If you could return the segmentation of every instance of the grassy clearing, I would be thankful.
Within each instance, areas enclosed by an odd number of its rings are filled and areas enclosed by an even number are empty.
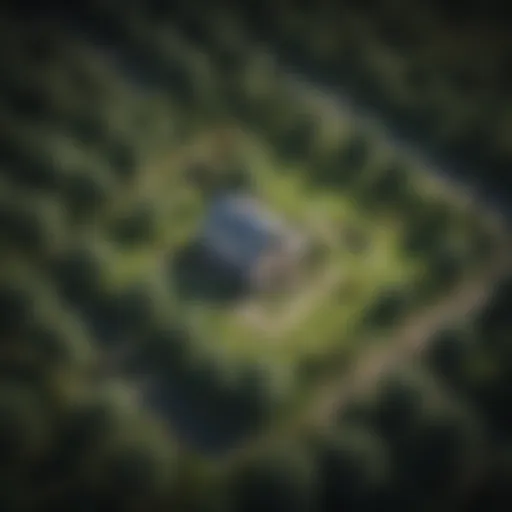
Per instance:
[[[310,356],[326,354],[356,340],[362,314],[368,303],[382,287],[415,279],[422,270],[420,266],[404,257],[399,250],[400,226],[391,220],[374,220],[347,196],[326,190],[313,193],[306,180],[308,168],[286,166],[253,143],[250,152],[251,164],[259,191],[265,202],[288,219],[328,240],[313,276],[299,289],[292,294],[276,299],[255,299],[243,307],[243,315],[238,307],[224,307],[198,303],[189,306],[191,324],[208,339],[214,340],[221,350],[241,359],[270,359],[277,364],[294,367]],[[352,254],[344,244],[344,238],[347,228],[360,234],[366,239],[367,249],[363,254]]]

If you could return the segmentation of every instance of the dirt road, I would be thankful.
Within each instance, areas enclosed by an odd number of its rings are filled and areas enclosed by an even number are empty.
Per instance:
[[[307,406],[294,416],[264,432],[245,445],[229,453],[226,460],[228,467],[273,442],[278,442],[284,436],[288,437],[303,427],[314,428],[322,428],[330,423],[334,414],[338,414],[346,404],[356,396],[372,389],[381,377],[398,365],[419,356],[428,345],[432,334],[444,326],[462,321],[480,308],[492,294],[498,281],[503,277],[512,273],[512,263],[509,258],[512,253],[512,244],[508,243],[485,270],[478,275],[462,283],[444,299],[426,309],[421,310],[410,316],[391,335],[393,339],[383,339],[361,340],[369,349],[359,357],[348,373],[330,378],[319,387]]]

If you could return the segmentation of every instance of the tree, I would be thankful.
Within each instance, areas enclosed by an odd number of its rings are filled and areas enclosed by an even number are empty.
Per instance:
[[[81,112],[77,112],[74,118],[69,119],[69,127],[74,136],[87,145],[99,145],[105,142],[108,136],[103,122],[95,109],[89,108]]]
[[[93,362],[93,348],[83,328],[75,319],[61,311],[56,311],[52,314],[46,311],[42,314],[35,315],[23,343],[27,351],[35,354],[40,362],[45,365],[71,365],[85,366]]]
[[[95,302],[100,301],[103,291],[103,278],[102,255],[97,251],[95,247],[85,247],[77,246],[62,254],[53,263],[51,270],[52,276],[55,280],[58,288],[66,300],[77,306],[82,307],[94,306]]]
[[[447,206],[441,203],[427,203],[423,204],[419,202],[414,209],[409,212],[404,244],[407,251],[414,253],[427,253],[433,250],[441,244],[452,219],[451,214]]]
[[[0,473],[4,475],[6,471],[13,472],[26,469],[38,459],[47,447],[50,431],[50,424],[44,408],[44,404],[37,392],[26,385],[5,381],[0,384],[0,454]]]
[[[99,212],[111,195],[112,191],[112,184],[110,183],[108,174],[93,171],[90,169],[82,169],[70,173],[63,179],[63,189],[64,199],[72,216],[81,220],[88,219]]]
[[[144,338],[144,345],[141,351],[141,362],[154,370],[160,371],[169,375],[169,377],[180,378],[184,376],[184,373],[190,371],[190,365],[194,348],[193,341],[188,332],[179,324],[169,320],[163,324],[155,322],[150,325],[147,334]]]
[[[493,335],[502,333],[508,329],[510,325],[510,306],[512,299],[512,279],[508,278],[501,282],[488,302],[482,310],[478,313],[477,324],[477,329],[482,337],[482,341],[488,344],[492,344],[492,341],[498,339]]]
[[[344,426],[339,429],[314,437],[312,444],[319,470],[320,504],[318,509],[326,512],[344,510],[373,510],[381,498],[392,472],[387,449],[383,441],[369,430],[361,426]]]
[[[128,141],[118,140],[112,140],[107,143],[106,152],[106,159],[114,175],[125,181],[129,181],[133,179],[137,173],[138,161],[138,156],[135,149]]]
[[[162,498],[166,489],[173,486],[174,459],[172,450],[169,450],[169,441],[165,439],[146,440],[142,436],[127,442],[123,442],[113,448],[100,463],[99,476],[104,495],[110,498],[111,502],[117,505],[135,507],[146,507],[158,505]]]
[[[77,475],[84,471],[83,465],[88,457],[95,454],[100,448],[106,436],[118,427],[120,419],[119,408],[115,408],[106,396],[95,394],[91,388],[82,401],[75,400],[66,410],[57,430],[57,441],[47,465],[46,469],[51,478],[60,479],[65,475]]]
[[[423,374],[413,375],[411,371],[391,375],[384,379],[374,399],[375,405],[372,424],[385,438],[393,443],[399,443],[403,437],[412,427],[423,405],[428,384]]]
[[[38,202],[34,201],[30,203],[26,201],[21,202],[19,198],[11,198],[10,201],[0,201],[0,240],[9,247],[31,257],[38,258],[45,258],[60,244],[63,234],[62,218],[59,218],[58,205],[42,201]]]
[[[378,172],[377,176],[369,181],[364,192],[367,197],[365,201],[370,207],[377,206],[389,206],[400,211],[408,212],[409,207],[414,200],[414,191],[411,186],[410,173],[406,166],[398,162],[393,162]]]
[[[302,117],[295,121],[290,127],[285,130],[277,144],[279,153],[286,159],[302,160],[311,156],[312,146],[317,126],[314,118]]]
[[[254,363],[245,366],[242,370],[238,381],[237,398],[236,400],[238,415],[244,423],[254,428],[264,423],[275,409],[278,398],[276,395],[278,390],[273,389],[272,375],[266,366]]]
[[[7,277],[3,276],[0,282],[0,336],[4,342],[15,342],[22,333],[26,331],[30,319],[33,318],[37,301],[35,291],[29,287],[27,282],[17,279],[12,276]]]
[[[363,135],[356,134],[345,144],[341,143],[334,148],[327,151],[323,157],[319,157],[319,161],[316,168],[316,173],[312,178],[317,179],[321,184],[338,187],[342,187],[349,186],[357,178],[366,162],[369,149],[368,142]]]
[[[412,301],[415,299],[415,290],[411,288],[399,285],[390,286],[383,290],[375,300],[369,307],[366,313],[365,319],[370,327],[385,328],[392,326],[405,313],[410,309]]]
[[[158,219],[153,205],[148,202],[145,202],[135,207],[128,213],[115,221],[111,229],[111,233],[114,240],[124,246],[131,246],[152,241],[156,237]]]
[[[139,282],[131,285],[124,289],[120,290],[111,297],[113,321],[120,326],[122,331],[127,333],[146,336],[151,338],[158,332],[157,338],[158,340],[161,332],[167,332],[167,326],[172,325],[173,319],[171,306],[166,285],[160,288],[149,282]]]
[[[441,245],[432,249],[428,259],[429,267],[429,272],[424,276],[428,279],[427,284],[427,292],[434,293],[448,289],[459,281],[463,274],[467,261],[465,257],[457,251],[445,245]]]
[[[429,344],[427,355],[427,361],[430,367],[439,375],[447,379],[453,384],[458,381],[464,368],[464,364],[471,349],[474,344],[470,338],[469,333],[460,328],[447,328],[435,334],[432,340]]]
[[[404,437],[401,449],[397,454],[397,459],[400,469],[402,483],[418,496],[418,500],[427,499],[446,499],[460,483],[464,481],[467,474],[471,472],[480,457],[481,433],[479,426],[473,415],[464,410],[458,402],[451,402],[446,398],[444,403],[439,403],[423,410],[414,428]]]
[[[234,511],[259,512],[264,510],[280,512],[286,510],[297,512],[315,510],[317,505],[316,488],[316,481],[313,463],[306,450],[299,444],[286,442],[282,445],[266,450],[246,463],[232,475],[231,493]]]
[[[45,97],[42,89],[36,87],[32,84],[22,83],[11,83],[7,95],[9,108],[17,115],[33,120],[46,120],[50,113],[48,98]]]

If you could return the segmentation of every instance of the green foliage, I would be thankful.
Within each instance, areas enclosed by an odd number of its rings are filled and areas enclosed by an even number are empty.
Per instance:
[[[26,330],[28,323],[33,316],[35,311],[37,299],[33,289],[28,284],[25,280],[17,279],[12,276],[2,276],[0,283],[0,336],[4,342],[13,342],[22,333]]]
[[[9,198],[0,198],[0,244],[12,251],[17,251],[26,256],[34,258],[46,258],[59,246],[65,233],[63,219],[58,204],[48,201],[39,201],[33,197],[31,202],[25,201],[19,196],[14,195]]]
[[[24,385],[5,381],[0,383],[0,449],[1,457],[0,472],[3,476],[7,470],[14,472],[28,469],[44,451],[48,442],[49,428],[48,418],[40,397],[37,392]]]
[[[392,476],[392,470],[387,449],[383,441],[370,431],[360,427],[343,427],[342,429],[318,436],[313,442],[317,462],[319,470],[319,483],[321,499],[319,509],[329,511],[345,509],[352,510],[370,510],[379,503],[384,487]]]
[[[111,229],[111,238],[124,247],[131,247],[139,244],[150,243],[155,239],[157,232],[158,218],[154,208],[148,201],[137,206],[134,206],[132,210],[125,215],[115,221]]]
[[[58,287],[64,298],[68,300],[72,303],[80,306],[93,305],[100,300],[103,293],[103,276],[104,270],[102,266],[102,254],[93,246],[77,246],[63,253],[53,262],[52,269],[52,274]]]
[[[107,202],[112,196],[113,185],[108,175],[106,175],[104,170],[81,169],[74,172],[70,172],[63,180],[63,193],[65,202],[69,213],[72,217],[80,220],[85,218],[90,220],[91,217],[97,216]]]
[[[377,297],[368,306],[365,316],[365,323],[371,328],[387,328],[391,327],[405,315],[413,306],[415,299],[417,299],[417,291],[408,285],[392,285],[379,292]]]
[[[281,446],[269,448],[265,453],[261,453],[233,476],[231,493],[233,501],[233,510],[256,511],[266,510],[271,511],[280,511],[284,510],[305,511],[315,509],[317,501],[316,488],[316,475],[312,458],[304,448],[287,443]]]
[[[347,190],[354,186],[354,198],[377,219],[381,209],[406,217],[405,248],[429,265],[428,280],[439,289],[458,279],[466,256],[448,244],[454,218],[442,203],[424,201],[408,165],[393,156],[386,165],[373,169],[373,139],[354,131],[346,144],[337,139],[330,150],[318,149],[316,113],[307,112],[274,80],[263,77],[268,89],[254,100],[242,79],[254,48],[252,43],[214,29],[200,33],[219,13],[206,5],[174,8],[154,1],[148,14],[141,4],[127,7],[118,2],[98,10],[98,1],[82,22],[107,38],[113,50],[98,67],[60,38],[29,37],[26,50],[44,71],[32,84],[32,74],[19,63],[1,79],[2,107],[13,122],[1,132],[0,149],[4,190],[0,202],[0,243],[11,259],[29,260],[53,278],[41,287],[56,287],[66,308],[55,297],[42,293],[36,278],[7,277],[0,282],[0,335],[2,339],[0,396],[1,510],[18,512],[44,476],[44,489],[59,489],[42,500],[47,509],[168,510],[176,503],[185,510],[242,511],[421,509],[459,485],[458,476],[476,461],[475,414],[458,414],[457,400],[465,401],[486,419],[482,422],[497,452],[500,439],[509,439],[510,363],[508,308],[511,287],[504,286],[478,319],[474,336],[456,328],[442,331],[432,341],[427,364],[453,388],[444,393],[418,370],[379,383],[379,391],[366,404],[356,404],[334,429],[303,439],[286,428],[286,443],[269,444],[231,473],[199,471],[187,446],[177,458],[171,433],[164,434],[152,423],[154,412],[171,420],[170,396],[179,394],[211,434],[216,429],[227,438],[242,437],[274,420],[287,395],[268,366],[216,360],[217,339],[198,339],[171,299],[164,272],[158,275],[160,289],[144,282],[109,288],[111,262],[92,240],[79,243],[85,230],[103,241],[111,237],[125,251],[148,246],[156,239],[156,205],[143,203],[107,226],[99,214],[131,186],[143,165],[142,153],[166,144],[166,132],[156,120],[158,105],[148,114],[142,97],[152,89],[163,90],[162,109],[167,101],[179,104],[173,121],[186,131],[200,118],[226,108],[256,128],[277,150],[279,159],[306,162],[306,179],[316,185]],[[442,70],[428,36],[412,20],[406,28],[398,15],[381,16],[383,9],[374,5],[362,26],[351,27],[352,13],[346,12],[331,35],[307,28],[320,22],[301,13],[294,15],[299,27],[278,38],[299,63],[315,51],[305,33],[332,37],[332,47],[324,52],[318,69],[337,83],[343,81],[370,105],[386,107],[403,125],[445,148],[452,146],[469,154],[480,137],[484,147],[494,141],[485,130],[462,129],[474,103],[463,98],[479,93],[478,71],[454,64],[449,54],[450,77]],[[141,385],[127,384],[128,376],[98,376],[94,331],[100,360],[112,341],[129,339],[136,347],[134,358],[112,371],[151,374],[165,406],[155,406]],[[369,307],[366,319],[370,327],[387,328],[413,307],[419,291],[395,286],[381,292]],[[80,144],[100,157],[94,167],[81,152],[77,162],[65,162],[43,136],[58,126],[73,134],[70,145]],[[210,188],[248,188],[254,183],[244,166],[233,165],[214,175]],[[491,462],[492,471],[484,479],[492,500],[505,494],[503,479],[509,459]],[[263,2],[251,21],[270,35],[279,24],[269,2]],[[104,70],[118,66],[134,77],[133,92]],[[481,355],[492,362],[487,380],[468,370]],[[359,31],[376,31],[383,48],[358,43]],[[475,253],[487,254],[491,242],[482,229],[473,240]],[[503,178],[507,155],[482,166]],[[55,389],[60,400],[45,402],[39,390]],[[209,169],[195,169],[193,181],[210,181]],[[180,9],[187,14],[176,34],[172,25]],[[436,91],[423,70],[431,68],[439,78]],[[429,48],[410,65],[420,40]],[[487,151],[478,152],[479,163],[485,164]],[[216,65],[200,67],[209,59]]]

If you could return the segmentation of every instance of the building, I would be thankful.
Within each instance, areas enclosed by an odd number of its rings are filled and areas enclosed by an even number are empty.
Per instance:
[[[280,218],[269,211],[254,197],[243,193],[231,193],[218,198],[212,203],[201,232],[199,241],[206,253],[237,274],[254,289],[265,290],[278,288],[291,284],[298,275],[306,247],[306,238],[290,227]]]

